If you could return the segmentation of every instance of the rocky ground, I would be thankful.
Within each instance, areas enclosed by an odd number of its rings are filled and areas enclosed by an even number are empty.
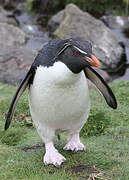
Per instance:
[[[44,27],[40,26],[37,22],[37,15],[33,14],[28,14],[25,9],[25,3],[20,3],[14,10],[6,11],[1,5],[0,10],[0,81],[6,83],[14,84],[18,84],[23,78],[25,74],[28,70],[38,52],[47,42],[53,38],[63,39],[73,37],[79,37],[83,39],[88,40],[93,44],[93,53],[98,57],[101,62],[101,68],[107,71],[99,70],[99,73],[103,76],[106,81],[111,81],[110,77],[106,71],[111,72],[115,72],[124,64],[126,59],[125,54],[125,46],[129,46],[129,43],[124,41],[107,27],[107,25],[111,28],[117,27],[122,28],[129,25],[128,19],[126,18],[121,19],[117,18],[103,17],[102,20],[98,20],[86,12],[81,11],[76,5],[70,4],[64,9],[50,19],[48,23],[47,28],[48,32],[44,31],[45,25]],[[111,22],[115,20],[115,23]]]

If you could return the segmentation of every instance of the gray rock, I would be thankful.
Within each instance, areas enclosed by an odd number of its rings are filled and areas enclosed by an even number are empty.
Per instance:
[[[20,47],[16,48],[12,47],[7,47],[5,48],[1,48],[0,51],[0,81],[6,83],[12,84],[15,85],[19,83],[23,78],[30,67],[37,53],[36,51],[31,51],[33,50],[28,49],[25,47]]]
[[[17,23],[15,19],[11,17],[14,15],[6,11],[1,7],[0,8],[0,22],[3,23],[11,24],[17,26]]]
[[[107,16],[103,16],[101,19],[109,28],[114,29],[124,29],[128,27],[129,27],[129,18],[127,17],[121,16],[109,15]]]
[[[9,17],[12,16],[11,12],[8,12],[0,8],[0,81],[6,83],[12,84],[14,85],[19,84],[24,77],[26,73],[30,67],[37,53],[37,51],[41,49],[45,43],[49,40],[48,36],[45,36],[41,30],[38,30],[38,26],[34,25],[32,21],[28,21],[32,19],[27,19],[24,24],[20,24],[20,27],[16,26],[13,22],[13,18]],[[32,23],[32,25],[28,24],[25,23],[28,22]],[[29,40],[28,37],[32,37]],[[29,18],[29,14],[27,17]],[[23,18],[25,17],[27,16],[23,16]],[[22,26],[22,31],[21,29]]]
[[[101,68],[105,69],[108,71],[112,71],[116,70],[119,64],[120,64],[121,58],[124,52],[124,50],[119,43],[119,38],[107,27],[105,25],[102,21],[96,19],[90,15],[86,12],[81,11],[78,7],[72,4],[68,4],[70,5],[67,5],[63,12],[61,12],[61,17],[56,19],[61,20],[62,19],[58,28],[54,31],[53,36],[54,34],[55,38],[61,39],[65,39],[73,37],[78,37],[82,39],[87,40],[91,42],[93,47],[93,53],[97,56],[101,63]],[[49,27],[50,25],[51,20],[49,21]],[[56,15],[59,16],[59,14]],[[57,21],[56,24],[58,24]]]
[[[19,29],[19,28],[12,25],[11,25],[4,23],[0,23],[0,48],[4,48],[5,47],[6,49],[6,46],[16,46],[23,45],[25,42],[25,36],[24,32]]]
[[[61,11],[55,15],[53,16],[52,17],[48,22],[47,28],[50,33],[53,33],[59,26],[63,18],[64,10]]]

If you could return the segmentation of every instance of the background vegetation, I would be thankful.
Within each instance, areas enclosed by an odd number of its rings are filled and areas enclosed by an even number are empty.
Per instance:
[[[48,13],[52,13],[52,14],[57,12],[62,9],[69,3],[73,3],[75,4],[83,10],[86,11],[91,12],[89,13],[93,14],[97,16],[100,16],[106,13],[110,13],[122,15],[127,15],[129,14],[128,10],[129,2],[128,0],[92,0],[66,0],[62,1],[58,0],[27,0],[27,10],[30,11],[37,12],[47,11]]]

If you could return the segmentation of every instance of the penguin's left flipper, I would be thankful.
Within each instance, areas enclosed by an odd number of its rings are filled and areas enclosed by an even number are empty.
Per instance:
[[[115,97],[111,89],[104,80],[92,67],[89,66],[85,68],[84,71],[84,72],[86,76],[91,82],[95,84],[95,85],[103,95],[108,105],[114,109],[118,108],[117,107],[117,102]]]
[[[23,93],[26,88],[29,84],[30,80],[33,76],[33,73],[30,71],[32,70],[30,70],[25,77],[18,88],[14,96],[9,109],[6,120],[5,126],[5,130],[7,130],[8,129],[11,122],[12,117],[14,113],[15,108],[20,97]]]

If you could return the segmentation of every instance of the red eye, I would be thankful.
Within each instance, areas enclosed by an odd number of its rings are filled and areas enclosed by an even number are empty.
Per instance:
[[[78,56],[79,54],[78,50],[77,52],[76,50],[74,53],[75,56]]]

